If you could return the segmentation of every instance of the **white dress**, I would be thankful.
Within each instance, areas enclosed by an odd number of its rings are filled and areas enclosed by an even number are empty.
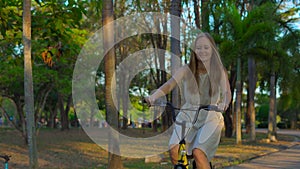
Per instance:
[[[197,148],[203,151],[206,155],[209,161],[212,159],[217,149],[220,139],[221,133],[224,123],[223,116],[221,112],[201,110],[196,118],[196,111],[192,111],[198,109],[199,105],[217,105],[220,101],[220,88],[214,96],[210,96],[209,87],[210,89],[210,83],[208,74],[204,74],[200,75],[199,82],[199,95],[196,91],[195,93],[189,91],[187,85],[184,81],[183,84],[183,91],[184,95],[185,103],[182,107],[180,112],[176,118],[175,126],[171,137],[169,142],[169,146],[171,147],[179,143],[182,138],[185,138],[187,151],[187,155],[191,155],[193,149]],[[186,123],[183,131],[182,129],[183,123]]]

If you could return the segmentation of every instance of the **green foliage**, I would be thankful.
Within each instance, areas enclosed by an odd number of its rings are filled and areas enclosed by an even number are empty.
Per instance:
[[[7,121],[12,121],[16,123],[20,120],[18,114],[16,106],[13,100],[10,99],[6,97],[0,97],[0,118],[4,119],[4,123],[6,124],[9,122]]]
[[[228,24],[230,24],[231,29],[228,30],[232,31],[231,37],[230,35],[229,37],[230,39],[235,38],[233,39],[237,39],[241,38],[244,32],[245,28],[242,22],[243,22],[241,15],[235,5],[236,4],[230,3],[228,4],[228,8],[225,9],[225,15],[226,15],[225,19]]]
[[[20,63],[24,63],[19,59],[15,59],[8,62],[2,62],[0,65],[0,81],[1,81],[0,85],[3,90],[1,92],[2,95],[7,96],[11,96],[15,93],[22,95],[24,94],[23,86],[24,88],[23,82],[24,84],[23,78],[24,80],[24,71],[22,65],[20,65]]]
[[[266,122],[268,121],[269,109],[269,104],[262,104],[264,105],[260,105],[258,109],[258,111],[256,115],[256,120],[262,122]]]
[[[209,12],[212,23],[210,23],[211,32],[217,42],[224,64],[229,71],[235,68],[236,60],[239,56],[242,60],[243,79],[247,79],[246,62],[249,56],[254,56],[257,63],[258,80],[264,90],[268,90],[270,71],[275,71],[282,94],[278,106],[280,111],[291,112],[299,107],[299,99],[300,94],[299,83],[300,62],[299,45],[300,34],[299,29],[290,25],[300,20],[294,16],[300,10],[298,6],[285,8],[269,1],[255,1],[255,6],[250,10],[245,9],[242,11],[241,1],[209,1]],[[53,86],[47,101],[45,110],[48,111],[56,105],[57,93],[67,96],[71,94],[73,68],[80,50],[92,33],[101,27],[103,2],[96,0],[85,1],[67,0],[56,1],[50,0],[34,0],[32,4],[32,52],[34,89],[36,101],[40,101],[43,89],[50,84]],[[17,95],[24,95],[23,83],[24,75],[23,66],[22,23],[22,0],[5,0],[0,2],[0,83],[0,94],[10,97]],[[115,2],[115,18],[143,11],[169,12],[170,1],[143,1],[137,0],[129,2],[124,0]],[[157,88],[159,84],[155,84],[156,79],[154,70],[143,72],[135,76],[130,83],[129,91],[132,105],[141,112],[142,106],[139,102],[141,97],[153,89]],[[126,39],[121,43],[128,47],[126,54],[116,49],[118,64],[122,58],[136,51],[154,46],[154,41],[160,38],[156,35],[140,35]],[[193,36],[198,33],[193,28],[193,13],[183,14],[183,18],[187,25],[186,30],[188,35]],[[100,109],[104,110],[104,83],[100,82],[96,87],[97,101]],[[50,67],[44,64],[41,54],[48,49],[48,45],[52,47],[54,66]],[[96,79],[104,80],[103,72],[101,64]],[[61,44],[62,55],[58,57],[58,44]],[[181,2],[188,8],[191,8],[189,2],[185,0]],[[151,23],[144,28],[151,28]],[[169,43],[166,50],[170,48]]]
[[[5,0],[0,2],[0,7],[1,5],[0,12],[0,19],[1,17],[0,26],[0,31],[3,38],[0,37],[0,39],[6,38],[12,39],[10,38],[14,37],[10,35],[15,35],[19,31],[17,25],[23,24],[22,23],[22,12],[18,9],[22,9],[22,1],[20,0],[11,1]]]

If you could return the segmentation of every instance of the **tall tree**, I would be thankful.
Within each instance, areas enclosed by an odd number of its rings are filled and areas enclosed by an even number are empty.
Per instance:
[[[286,52],[287,56],[285,61],[280,61],[280,63],[286,63],[284,64],[279,64],[280,68],[279,74],[279,78],[283,80],[278,80],[281,91],[281,95],[278,104],[278,113],[282,119],[287,120],[290,125],[289,127],[292,129],[297,129],[297,119],[299,116],[300,103],[298,99],[300,98],[300,89],[298,80],[300,76],[299,66],[300,64],[299,60],[300,56],[300,51],[299,47],[300,39],[300,31],[296,30],[292,32],[288,31],[282,36],[281,45],[282,49]],[[287,30],[292,30],[291,28]]]
[[[236,89],[236,109],[235,107],[236,115],[236,142],[237,144],[241,144],[242,143],[241,134],[242,136],[241,127],[241,103],[242,97],[241,99],[242,93],[241,75],[241,58],[238,58],[237,61],[237,72]]]
[[[201,29],[200,13],[199,1],[200,0],[193,0],[194,9],[195,21],[196,27],[199,29]]]
[[[291,24],[298,19],[293,17],[296,15],[295,11],[299,11],[299,7],[294,6],[294,7],[287,8],[282,1],[276,6],[276,10],[272,16],[276,16],[274,20],[275,22],[274,29],[274,33],[283,31],[285,35],[280,35],[274,40],[275,44],[271,44],[271,50],[270,55],[268,60],[271,65],[269,71],[268,69],[270,91],[269,110],[268,129],[268,133],[267,137],[272,141],[277,141],[277,110],[276,91],[278,79],[284,79],[282,83],[287,83],[291,84],[291,80],[289,80],[289,76],[292,74],[293,78],[298,75],[293,74],[298,71],[291,70],[294,65],[292,64],[286,64],[282,67],[280,63],[287,63],[291,61],[291,58],[297,58],[299,55],[299,47],[295,50],[292,50],[297,43],[299,45],[299,35],[297,35],[298,30],[293,28]],[[280,14],[278,11],[282,8],[287,11]],[[290,40],[289,34],[293,37]],[[286,73],[280,73],[284,71]],[[294,81],[292,79],[292,84]]]
[[[247,91],[248,97],[248,101],[247,105],[248,107],[247,114],[249,115],[250,129],[250,139],[251,141],[255,141],[256,137],[255,126],[255,104],[254,100],[256,85],[256,67],[255,60],[253,55],[250,55],[248,58],[248,93]],[[248,12],[252,13],[251,12],[251,11],[254,7],[254,0],[253,0],[249,3]]]
[[[181,56],[180,47],[180,40],[179,42],[180,36],[180,26],[181,8],[181,0],[172,0],[171,3],[171,8],[170,12],[172,16],[171,17],[171,52],[173,55],[172,59],[171,60],[171,71],[173,75],[180,65],[180,63],[178,63],[176,57],[180,57]],[[178,87],[175,87],[172,92],[172,101],[175,106],[178,107],[180,103],[179,102],[179,91]]]
[[[276,111],[276,93],[275,76],[275,72],[273,71],[271,72],[270,81],[270,93],[269,110],[268,128],[268,138],[272,141],[277,141],[276,136],[277,138],[276,130],[277,126],[276,119],[277,114]]]
[[[229,68],[230,72],[230,85],[232,93],[236,87],[236,96],[235,107],[232,105],[227,109],[224,115],[225,127],[225,137],[232,137],[233,134],[236,133],[237,143],[240,143],[241,129],[241,123],[240,119],[241,115],[241,107],[243,83],[243,71],[242,66],[246,56],[244,51],[248,48],[246,43],[245,45],[242,39],[245,39],[245,35],[248,30],[243,19],[245,15],[240,6],[236,4],[229,2],[222,4],[224,11],[218,11],[218,6],[212,5],[214,20],[214,32],[220,32],[221,36],[219,37],[223,39],[220,45],[220,52],[224,58],[224,63]],[[217,17],[223,15],[223,17]],[[221,27],[220,25],[225,25]]]
[[[122,169],[123,165],[120,156],[114,153],[119,152],[119,141],[118,134],[113,130],[118,128],[118,112],[115,104],[113,100],[113,94],[112,90],[115,90],[116,82],[114,78],[115,66],[115,51],[113,46],[114,44],[114,27],[112,23],[115,20],[113,15],[114,11],[113,4],[113,0],[103,0],[103,8],[102,12],[103,20],[102,19],[103,25],[103,43],[104,51],[108,51],[107,52],[104,58],[105,64],[105,101],[106,115],[107,121],[111,127],[111,131],[109,133],[109,148],[108,169]]]
[[[23,32],[24,54],[24,80],[25,102],[25,107],[27,126],[27,136],[28,140],[29,156],[29,160],[30,168],[34,169],[39,167],[38,166],[37,150],[36,141],[36,131],[35,127],[34,106],[34,100],[33,87],[32,72],[31,51],[31,0],[24,0],[23,5]]]

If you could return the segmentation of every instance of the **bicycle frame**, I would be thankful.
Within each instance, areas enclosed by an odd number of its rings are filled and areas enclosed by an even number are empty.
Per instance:
[[[184,137],[184,135],[182,139],[179,143],[178,156],[178,161],[176,165],[174,165],[174,169],[188,169],[190,163],[187,157],[187,154],[185,141]],[[198,106],[200,107],[196,110],[196,118],[199,114],[200,110],[204,109],[205,110],[209,111],[212,110],[216,111],[220,111],[217,106],[213,105],[201,105],[203,106]],[[171,107],[173,123],[174,122],[176,122],[176,115],[175,110],[182,110],[179,108],[177,108],[172,105],[172,103],[168,102],[164,102],[165,107],[166,106],[169,106],[170,109]],[[154,104],[154,106],[162,106],[164,105],[158,104]],[[195,118],[193,122],[191,123],[195,124],[197,119]],[[196,165],[193,161],[193,168],[196,168]],[[211,167],[212,168],[211,162],[209,162]],[[181,128],[184,130],[184,127]],[[182,124],[185,125],[185,124],[186,123]],[[182,133],[184,133],[183,130]]]
[[[188,169],[189,162],[187,158],[187,154],[185,144],[185,140],[183,140],[185,139],[181,140],[179,144],[178,155],[178,162],[174,167],[174,169]]]

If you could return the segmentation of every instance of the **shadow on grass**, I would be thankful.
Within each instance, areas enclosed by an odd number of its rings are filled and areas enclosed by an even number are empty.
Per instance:
[[[65,131],[61,131],[58,129],[41,129],[37,138],[38,153],[39,161],[39,168],[43,169],[48,168],[97,168],[103,169],[107,168],[108,157],[108,153],[92,141],[85,133],[82,129],[72,129]],[[295,138],[292,136],[278,135],[278,142],[267,143],[263,141],[266,137],[266,134],[261,133],[257,133],[257,142],[249,142],[249,135],[243,133],[243,141],[241,145],[235,145],[235,138],[222,138],[215,157],[212,161],[215,168],[219,168],[230,165],[237,164],[250,159],[289,147]],[[6,129],[0,128],[0,152],[4,154],[13,155],[10,164],[11,168],[28,168],[29,164],[27,147],[24,143],[24,140],[20,132],[12,129]],[[156,169],[158,168],[163,169],[172,168],[168,155],[167,154],[163,163],[148,163],[146,164],[143,158],[139,159],[121,158],[125,169]],[[137,130],[135,134],[150,135],[154,133],[143,133],[143,130]],[[151,132],[151,130],[144,130],[147,132]],[[131,132],[131,130],[122,132]]]

